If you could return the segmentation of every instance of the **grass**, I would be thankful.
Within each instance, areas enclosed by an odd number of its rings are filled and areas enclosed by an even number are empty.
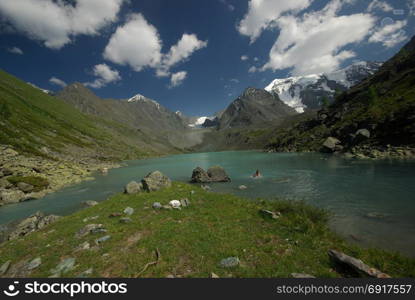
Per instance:
[[[374,249],[364,249],[347,243],[328,229],[326,212],[300,202],[278,201],[251,201],[230,195],[209,193],[196,186],[182,183],[174,183],[172,188],[149,194],[128,195],[120,194],[94,207],[88,208],[63,218],[44,229],[18,240],[8,242],[0,246],[0,264],[11,259],[12,264],[41,257],[43,263],[29,275],[33,277],[46,277],[51,275],[50,271],[64,258],[72,257],[76,258],[76,265],[74,269],[63,276],[68,277],[75,277],[89,268],[93,268],[92,277],[136,277],[146,264],[156,260],[155,252],[157,248],[162,257],[158,264],[149,267],[141,276],[161,278],[171,275],[182,277],[210,277],[212,271],[221,277],[291,277],[291,273],[307,273],[319,277],[339,277],[327,255],[328,249],[336,249],[361,259],[367,263],[395,277],[415,277],[415,260],[402,257],[398,254]],[[151,206],[156,201],[166,205],[171,199],[180,199],[186,197],[192,202],[190,206],[181,210],[154,210]],[[109,232],[80,238],[75,238],[75,233],[89,223],[103,224]],[[121,224],[118,218],[109,218],[110,213],[121,212],[127,207],[132,207],[135,211],[131,217],[132,223]],[[75,252],[76,247],[86,241],[94,245],[96,239],[108,234],[112,238],[94,249]],[[222,259],[231,256],[237,256],[241,262],[240,266],[230,269],[223,268],[219,264]],[[283,215],[278,219],[266,219],[258,212],[262,209],[278,211]],[[84,218],[99,216],[96,220],[84,222]]]
[[[24,183],[32,185],[34,187],[33,192],[38,192],[43,190],[49,186],[49,184],[48,180],[42,177],[34,176],[25,176],[27,177],[21,176],[12,176],[7,178],[7,179],[11,184],[16,185],[21,182]]]

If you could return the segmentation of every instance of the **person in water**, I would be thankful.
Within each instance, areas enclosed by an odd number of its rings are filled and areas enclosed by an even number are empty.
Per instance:
[[[254,177],[261,177],[261,175],[258,169],[257,169],[253,176]]]

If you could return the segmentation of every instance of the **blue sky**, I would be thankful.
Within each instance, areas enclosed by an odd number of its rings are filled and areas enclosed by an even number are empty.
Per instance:
[[[116,0],[75,0],[71,1],[55,0],[0,0],[0,67],[18,77],[45,89],[58,90],[66,83],[79,82],[87,84],[99,97],[125,99],[139,93],[156,100],[173,111],[179,110],[188,115],[209,115],[224,108],[248,86],[263,87],[276,78],[336,70],[358,60],[384,61],[399,50],[415,34],[415,0],[372,1],[362,0],[251,0],[212,0],[206,1],[184,0],[142,0],[138,1]]]

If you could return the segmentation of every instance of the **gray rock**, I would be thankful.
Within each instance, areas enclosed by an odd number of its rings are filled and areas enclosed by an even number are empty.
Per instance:
[[[50,273],[54,274],[51,276],[57,275],[57,277],[68,272],[73,269],[73,268],[75,264],[75,258],[66,258],[58,264],[55,268],[50,270]]]
[[[238,188],[240,189],[238,190],[246,190],[247,188],[248,187],[244,185],[240,185]]]
[[[83,237],[92,233],[97,233],[97,230],[101,230],[105,228],[104,227],[102,224],[89,224],[85,226],[76,233],[76,237],[81,238],[79,237]]]
[[[58,220],[59,216],[51,215],[45,215],[40,212],[38,212],[33,215],[21,221],[11,232],[8,237],[8,240],[13,240],[19,237],[24,236],[32,232],[39,230],[52,223]]]
[[[193,171],[191,179],[191,183],[207,183],[211,182],[211,180],[208,174],[203,168],[199,167],[198,167],[193,170]]]
[[[182,207],[188,207],[190,205],[190,201],[186,198],[182,199],[180,201]]]
[[[230,182],[231,180],[224,169],[222,167],[218,166],[214,166],[210,168],[209,168],[207,172],[209,177],[210,177],[211,182]]]
[[[0,192],[0,200],[5,204],[11,204],[20,202],[21,200],[25,198],[25,194],[22,191],[18,190],[6,190],[8,191],[4,191]]]
[[[80,278],[86,278],[90,276],[90,274],[91,276],[93,272],[93,268],[90,268],[85,271],[81,273],[76,277]]]
[[[126,185],[124,191],[125,194],[136,194],[141,192],[143,188],[143,187],[142,183],[137,183],[136,181],[132,181]]]
[[[99,204],[97,201],[96,201],[89,200],[85,202],[85,205],[91,207],[95,206]]]
[[[222,259],[220,263],[221,266],[226,268],[230,268],[237,267],[240,263],[240,262],[239,258],[235,257],[227,257],[229,258]]]
[[[333,137],[328,137],[323,144],[322,152],[332,153],[338,150],[341,143],[341,141]]]
[[[95,240],[95,243],[98,245],[102,243],[103,243],[111,238],[111,236],[109,235],[105,235],[107,236],[104,236],[100,238]]]
[[[161,203],[157,202],[155,202],[155,204],[154,202],[152,206],[153,208],[154,209],[162,209],[162,207],[163,207]]]
[[[313,276],[308,274],[302,273],[293,273],[290,275],[294,278],[317,278]]]
[[[359,139],[363,140],[368,139],[371,137],[371,134],[369,130],[367,129],[359,129],[355,134],[355,139]]]
[[[124,211],[123,210],[124,214],[128,215],[132,215],[134,213],[134,209],[130,207],[126,207]]]
[[[0,270],[0,276],[3,276],[8,270],[11,264],[11,261],[9,261],[11,260],[7,261],[1,265]]]
[[[27,266],[25,267],[29,270],[31,270],[35,269],[41,265],[42,261],[40,257],[39,257],[37,258],[36,258],[29,262]]]
[[[85,242],[79,245],[79,246],[75,248],[75,252],[83,251],[85,250],[89,250],[90,248],[90,244],[89,242]]]
[[[210,186],[206,185],[201,185],[201,188],[206,191],[211,191],[212,189]]]
[[[157,191],[162,189],[171,187],[172,183],[170,179],[159,171],[155,171],[151,173],[150,173],[142,180],[143,188],[145,191],[150,192]]]
[[[34,189],[35,188],[31,185],[23,182],[19,182],[17,185],[18,189],[25,193],[29,193],[33,191]]]
[[[119,222],[124,224],[129,223],[133,222],[132,221],[131,218],[125,217],[126,218],[121,218],[119,221]]]

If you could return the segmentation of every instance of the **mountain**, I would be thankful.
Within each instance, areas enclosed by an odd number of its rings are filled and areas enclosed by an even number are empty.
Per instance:
[[[237,99],[233,101],[221,115],[219,119],[219,129],[233,128],[238,127],[246,127],[254,125],[262,125],[266,122],[282,120],[288,117],[296,114],[295,110],[287,105],[279,99],[278,95],[267,92],[266,90],[253,88],[247,88]]]
[[[317,109],[321,107],[323,98],[327,98],[329,102],[333,101],[336,93],[344,91],[357,84],[369,76],[375,73],[383,63],[375,62],[357,62],[345,68],[331,73],[312,74],[304,76],[292,77],[281,79],[275,79],[264,89],[279,96],[282,101],[300,113],[307,109]]]
[[[267,147],[272,151],[315,151],[322,150],[326,152],[346,152],[350,155],[360,157],[415,156],[415,36],[399,53],[382,65],[376,73],[336,97],[335,102],[325,109],[320,110],[317,116],[295,124],[288,128],[276,130],[271,142]]]

